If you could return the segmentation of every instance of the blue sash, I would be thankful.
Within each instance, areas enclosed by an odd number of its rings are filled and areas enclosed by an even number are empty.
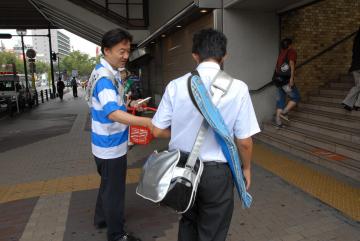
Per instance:
[[[210,126],[211,126],[215,133],[216,139],[222,150],[231,170],[234,182],[238,192],[240,198],[242,202],[243,207],[248,208],[250,207],[252,201],[252,197],[246,190],[243,173],[241,166],[241,161],[239,157],[238,150],[233,138],[228,129],[220,113],[217,108],[213,103],[209,94],[199,75],[192,75],[190,81],[191,89],[194,100],[199,110]]]

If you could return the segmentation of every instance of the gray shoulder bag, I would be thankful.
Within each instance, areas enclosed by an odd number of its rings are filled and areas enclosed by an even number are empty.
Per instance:
[[[194,203],[198,186],[204,166],[202,162],[198,158],[199,152],[208,128],[207,120],[203,120],[195,141],[194,145],[190,154],[182,152],[179,150],[172,150],[159,152],[155,151],[149,156],[144,165],[136,192],[140,196],[155,203],[169,207],[180,213],[184,213],[191,208]],[[229,89],[233,79],[221,78],[223,75],[221,70],[216,75],[210,89],[217,89],[221,94],[214,94],[212,90],[214,105],[220,101],[221,97],[225,95]],[[194,71],[188,80],[189,84],[193,75],[199,75],[197,71]],[[191,89],[188,89],[191,97]]]

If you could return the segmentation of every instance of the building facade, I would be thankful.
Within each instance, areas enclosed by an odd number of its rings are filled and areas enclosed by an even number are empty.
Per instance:
[[[56,29],[52,29],[51,31],[50,29],[51,35],[52,51],[56,53],[59,53],[59,57],[61,58],[65,56],[69,55],[70,51],[71,51],[70,44],[70,38],[65,34]],[[50,61],[50,53],[49,42],[48,37],[38,36],[34,36],[32,39],[34,48],[37,53],[37,60],[40,61],[49,63]],[[36,35],[47,35],[49,30],[45,29],[40,29],[38,30],[33,30],[33,34]]]

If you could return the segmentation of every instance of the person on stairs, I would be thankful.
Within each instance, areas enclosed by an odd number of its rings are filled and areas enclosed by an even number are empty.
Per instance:
[[[344,99],[342,103],[345,109],[349,111],[356,110],[360,110],[360,57],[360,26],[359,29],[355,37],[353,45],[353,50],[352,61],[351,66],[349,70],[353,75],[355,83],[355,86],[351,88],[345,99]]]
[[[300,100],[300,95],[298,90],[295,84],[295,67],[297,56],[296,52],[292,45],[292,39],[286,38],[281,41],[281,50],[278,57],[275,72],[278,73],[283,70],[280,68],[284,68],[285,64],[291,70],[291,74],[288,80],[288,83],[278,88],[278,93],[276,107],[275,122],[276,126],[281,127],[282,125],[282,119],[288,121],[289,121],[288,116],[289,111],[295,107]],[[286,105],[286,100],[287,96],[290,100]]]

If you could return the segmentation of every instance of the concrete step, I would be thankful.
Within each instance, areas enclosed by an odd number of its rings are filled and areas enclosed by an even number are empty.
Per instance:
[[[330,85],[327,87],[331,88],[340,89],[345,89],[350,90],[354,85],[354,83],[348,82],[331,82],[327,85]]]
[[[335,88],[324,87],[320,89],[319,92],[320,95],[332,95],[343,96],[345,97],[347,95],[348,91],[347,89],[339,88],[335,89]]]
[[[325,150],[321,150],[315,147],[289,138],[285,139],[281,136],[270,133],[265,131],[258,134],[254,137],[255,141],[259,141],[272,146],[299,157],[327,168],[331,169],[344,175],[352,178],[360,182],[360,167],[351,165],[349,162],[353,163],[354,161],[349,158],[347,159],[335,160],[336,155],[333,155]]]
[[[333,95],[329,95],[311,94],[310,96],[309,94],[308,100],[312,102],[318,101],[323,102],[334,103],[341,104],[344,98],[344,96]]]
[[[352,144],[360,145],[360,130],[358,129],[351,128],[333,124],[331,124],[315,120],[313,120],[305,118],[297,117],[293,117],[288,124],[289,126],[307,130],[321,135],[325,135],[329,137],[330,138],[339,138],[339,139],[344,141],[354,143]]]
[[[352,159],[356,160],[356,162],[351,164],[355,166],[358,165],[360,168],[360,145],[350,142],[342,140],[338,138],[331,138],[328,136],[317,133],[312,132],[306,129],[301,129],[296,127],[290,126],[285,126],[279,129],[272,124],[266,123],[264,125],[264,131],[269,132],[273,134],[282,136],[286,139],[290,139],[305,143],[318,148],[327,150],[328,151],[345,156]]]
[[[360,111],[349,111],[345,110],[341,104],[336,103],[322,102],[318,101],[314,102],[315,101],[308,101],[310,102],[300,103],[299,106],[300,108],[304,108],[311,109],[319,111],[325,111],[330,113],[334,113],[341,114],[347,117],[348,116],[355,117],[359,117],[359,122],[360,120]]]
[[[349,74],[340,75],[339,80],[341,82],[349,82],[354,83],[354,79],[352,74],[349,73]]]
[[[297,117],[299,117],[317,121],[320,121],[328,124],[337,125],[344,127],[354,128],[352,129],[360,130],[360,119],[357,117],[346,115],[317,110],[305,108],[298,108],[294,111],[290,112],[290,118]]]

